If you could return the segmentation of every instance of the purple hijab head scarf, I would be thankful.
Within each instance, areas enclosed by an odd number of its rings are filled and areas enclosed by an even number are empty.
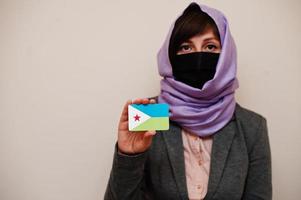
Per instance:
[[[202,89],[195,88],[181,82],[175,80],[172,73],[172,67],[169,59],[168,52],[169,42],[175,22],[172,25],[162,46],[157,54],[157,58],[159,73],[163,78],[160,83],[161,87],[161,91],[157,101],[160,103],[167,103],[170,107],[170,120],[177,122],[182,128],[201,137],[205,137],[215,133],[226,125],[232,118],[235,108],[236,103],[234,94],[239,85],[236,76],[236,69],[237,65],[236,56],[236,47],[233,39],[230,33],[229,26],[226,17],[218,10],[199,4],[201,10],[209,15],[216,22],[220,36],[222,49],[221,50],[215,73],[214,78],[206,82]]]

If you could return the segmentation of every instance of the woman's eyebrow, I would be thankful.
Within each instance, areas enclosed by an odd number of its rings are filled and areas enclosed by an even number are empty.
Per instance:
[[[210,37],[203,40],[206,41],[214,40],[218,42],[220,41],[215,37]]]
[[[193,40],[192,42],[189,38],[189,40],[187,40],[181,43],[183,44],[184,43],[188,43],[193,44]]]
[[[205,38],[204,41],[205,42],[212,40],[217,41],[215,42],[219,42],[218,38],[214,37],[207,37],[209,38]],[[188,43],[193,44],[193,41],[190,39],[187,40],[181,43],[183,44],[184,43]]]

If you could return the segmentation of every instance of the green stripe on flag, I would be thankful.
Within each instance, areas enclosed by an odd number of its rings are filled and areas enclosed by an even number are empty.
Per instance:
[[[133,131],[138,131],[155,130],[168,130],[169,128],[169,117],[152,117],[140,125],[133,129]]]

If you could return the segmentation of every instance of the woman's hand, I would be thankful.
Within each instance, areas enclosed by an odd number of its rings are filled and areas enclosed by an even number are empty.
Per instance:
[[[137,99],[132,102],[131,100],[128,100],[124,106],[120,119],[118,129],[118,148],[121,153],[130,154],[135,154],[143,152],[147,150],[150,146],[152,141],[152,137],[156,134],[156,131],[143,131],[133,132],[128,130],[128,105],[133,104],[144,104],[155,103],[157,102],[153,99],[149,100],[150,99]]]

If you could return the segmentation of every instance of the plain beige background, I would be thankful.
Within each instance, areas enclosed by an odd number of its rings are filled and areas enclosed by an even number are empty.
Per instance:
[[[156,62],[156,55],[164,40],[170,25],[190,1],[178,0],[143,1],[139,0],[124,1],[82,0],[0,0],[0,166],[0,200],[102,200],[109,175],[116,136],[117,125],[123,104],[128,99],[153,96],[159,93],[159,78]],[[216,1],[208,0],[203,3],[221,10],[225,13],[230,23],[230,27],[238,48],[238,77],[241,85],[236,94],[237,100],[240,104],[267,117],[272,154],[273,188],[274,199],[298,200],[301,195],[301,162],[300,158],[301,134],[301,106],[300,102],[301,70],[301,44],[300,40],[301,26],[301,2],[297,0],[242,1],[238,0]]]

